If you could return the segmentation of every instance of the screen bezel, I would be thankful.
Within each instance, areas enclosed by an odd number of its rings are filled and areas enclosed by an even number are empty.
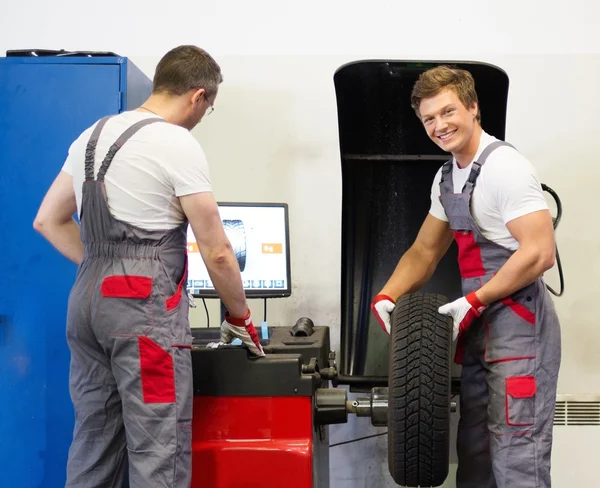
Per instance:
[[[283,208],[284,212],[284,221],[285,247],[284,252],[286,256],[287,270],[286,276],[287,288],[281,289],[257,290],[244,290],[245,294],[248,299],[261,298],[283,298],[291,296],[291,260],[289,222],[289,212],[287,203],[277,202],[217,202],[217,206],[240,207],[270,207]],[[220,298],[216,289],[203,289],[201,292],[192,294],[193,298]],[[186,279],[186,287],[188,278]]]

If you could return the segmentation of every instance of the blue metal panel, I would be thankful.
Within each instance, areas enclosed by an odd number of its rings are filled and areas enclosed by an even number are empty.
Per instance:
[[[68,391],[69,354],[65,337],[66,305],[77,267],[64,258],[33,230],[32,223],[44,194],[62,166],[70,144],[82,131],[102,116],[120,111],[122,58],[1,58],[0,64],[0,225],[3,236],[0,242],[0,406],[0,486],[18,486],[22,488],[56,488],[64,486],[66,460],[73,427],[73,411]]]
[[[123,73],[122,82],[126,83],[126,88],[122,90],[127,94],[126,104],[122,106],[127,110],[132,110],[143,104],[151,93],[152,87],[152,81],[134,64],[129,60],[123,64]]]

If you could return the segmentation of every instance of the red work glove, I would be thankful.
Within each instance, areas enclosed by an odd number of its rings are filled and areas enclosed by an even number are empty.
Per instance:
[[[386,295],[380,295],[376,295],[371,305],[371,310],[384,331],[389,335],[391,332],[391,314],[395,307],[395,303],[393,299]]]
[[[474,292],[471,293],[439,308],[438,312],[443,315],[451,316],[454,322],[453,333],[453,340],[456,340],[457,337],[468,329],[475,319],[481,316],[481,314],[486,308],[479,300]]]
[[[225,343],[230,343],[233,339],[235,337],[239,338],[248,348],[252,353],[258,356],[265,356],[265,354],[259,340],[257,332],[251,318],[250,310],[249,310],[244,318],[237,318],[230,316],[229,312],[226,312],[225,319],[221,325],[221,341]]]

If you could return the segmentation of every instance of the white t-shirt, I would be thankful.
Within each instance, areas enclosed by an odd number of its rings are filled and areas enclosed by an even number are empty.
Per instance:
[[[536,211],[548,209],[539,178],[534,166],[516,150],[508,146],[500,146],[490,154],[482,167],[473,191],[471,206],[473,218],[486,238],[510,250],[516,250],[519,246],[505,225],[510,221]],[[440,200],[441,167],[434,179],[431,192],[431,203],[430,214],[444,221],[449,221]],[[455,194],[461,192],[472,168],[472,162],[462,170],[453,158],[452,176]],[[474,159],[475,161],[487,146],[498,139],[482,131],[480,144]]]
[[[186,220],[178,197],[195,193],[212,191],[208,162],[198,141],[184,128],[164,122],[157,122],[143,127],[130,138],[116,154],[105,176],[105,184],[109,209],[115,218],[145,229],[153,230],[172,229]],[[135,122],[157,116],[151,113],[128,111],[115,116],[108,120],[101,132],[96,149],[94,179],[110,146]],[[72,176],[79,215],[81,211],[82,186],[85,179],[85,150],[95,124],[80,135],[72,144],[62,169]]]

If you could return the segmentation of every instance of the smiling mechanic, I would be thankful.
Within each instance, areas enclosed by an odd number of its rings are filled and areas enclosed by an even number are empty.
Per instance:
[[[440,168],[432,185],[430,210],[413,245],[402,257],[389,280],[373,301],[372,310],[386,332],[390,333],[390,315],[398,298],[421,288],[429,278],[454,239],[458,247],[458,259],[464,296],[440,308],[438,312],[452,317],[457,345],[456,362],[462,364],[459,425],[457,443],[458,457],[457,488],[551,488],[550,464],[554,410],[561,353],[560,323],[541,275],[555,263],[555,245],[553,224],[540,182],[532,164],[512,146],[489,135],[481,128],[479,106],[473,78],[467,71],[440,65],[421,74],[413,89],[411,102],[429,137],[453,157]]]

